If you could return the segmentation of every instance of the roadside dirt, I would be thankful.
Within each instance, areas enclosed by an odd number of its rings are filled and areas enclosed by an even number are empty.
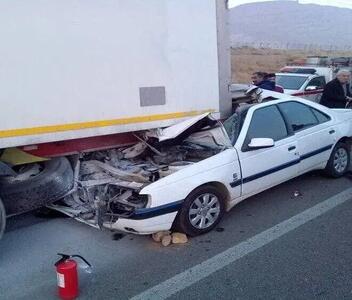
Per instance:
[[[244,47],[232,49],[232,81],[238,83],[250,83],[251,73],[258,71],[273,72],[277,72],[280,68],[293,61],[306,58],[308,56],[314,55],[341,56],[352,56],[352,52],[330,52],[315,50],[311,51],[291,50],[260,49]]]

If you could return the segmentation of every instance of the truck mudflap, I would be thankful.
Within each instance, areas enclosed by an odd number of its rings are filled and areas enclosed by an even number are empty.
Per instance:
[[[48,160],[48,158],[36,156],[28,153],[17,148],[8,148],[3,151],[0,157],[1,161],[12,165],[13,166],[27,164],[32,163],[36,163],[46,161]]]

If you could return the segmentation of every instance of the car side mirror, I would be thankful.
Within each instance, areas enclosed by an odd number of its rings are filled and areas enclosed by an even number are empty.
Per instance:
[[[318,89],[320,87],[316,86],[307,86],[305,90],[308,91],[314,91]]]
[[[274,140],[271,138],[253,138],[249,144],[248,143],[248,147],[252,150],[260,149],[265,148],[269,148],[274,146]]]

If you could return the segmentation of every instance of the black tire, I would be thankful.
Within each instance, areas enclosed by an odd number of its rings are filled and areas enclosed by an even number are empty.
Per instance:
[[[340,142],[336,144],[336,145],[332,151],[332,152],[329,159],[324,171],[326,175],[330,176],[328,177],[338,178],[343,176],[348,172],[350,164],[350,150],[348,146],[344,143]],[[341,153],[345,153],[346,157],[347,157],[347,161],[346,166],[344,163],[341,168],[338,168],[335,164],[336,154],[337,156],[340,150]]]
[[[182,232],[190,236],[195,236],[203,234],[208,232],[215,228],[220,221],[225,211],[225,199],[223,195],[216,187],[209,185],[198,188],[191,193],[186,199],[176,217],[173,227],[174,231]],[[212,195],[216,197],[218,201],[219,207],[219,212],[213,223],[209,226],[205,228],[200,228],[196,227],[191,223],[190,216],[190,209],[194,208],[195,202],[198,198],[203,196],[207,194]],[[196,216],[198,214],[193,214]]]
[[[73,186],[73,171],[69,161],[63,157],[61,158],[55,158],[45,162],[41,163],[42,170],[37,175],[21,180],[14,180],[14,177],[4,177],[0,178],[0,195],[2,198],[6,209],[7,215],[14,215],[33,210],[54,202],[62,198],[65,194],[69,192]]]
[[[6,214],[4,206],[0,198],[0,239],[1,239],[3,234],[5,230],[6,224]]]

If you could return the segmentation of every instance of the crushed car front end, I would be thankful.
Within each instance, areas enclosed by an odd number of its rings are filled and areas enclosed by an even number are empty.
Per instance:
[[[77,220],[98,228],[105,228],[139,234],[147,234],[162,230],[170,229],[178,211],[182,207],[183,200],[190,191],[192,187],[200,184],[202,176],[193,177],[199,173],[205,173],[218,165],[223,165],[223,159],[213,158],[226,151],[231,145],[221,125],[208,115],[203,115],[166,129],[149,132],[136,136],[140,142],[129,147],[94,152],[82,154],[79,160],[76,172],[76,190],[64,199],[50,207],[62,212]],[[232,161],[234,156],[228,155]]]

